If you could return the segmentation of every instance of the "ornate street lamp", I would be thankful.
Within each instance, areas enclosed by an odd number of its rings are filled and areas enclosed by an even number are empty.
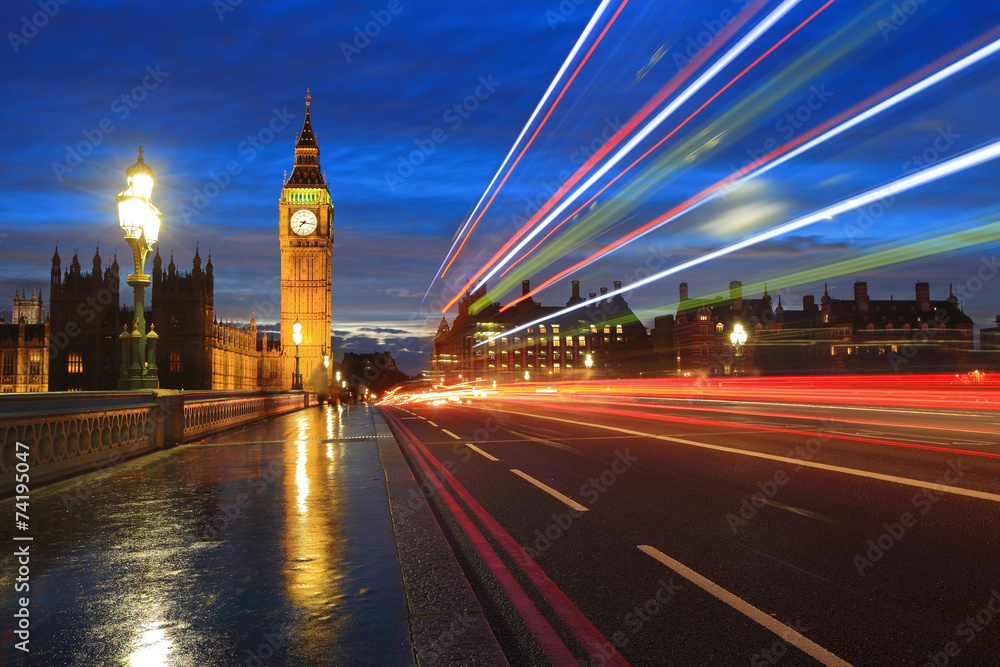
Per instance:
[[[301,331],[302,326],[297,317],[293,325],[293,330],[292,339],[295,345],[295,371],[293,377],[292,390],[303,390],[302,378],[299,365],[299,347],[303,340],[303,336]]]
[[[593,367],[594,363],[593,359],[592,354],[586,354],[584,363],[585,367],[589,370]]]
[[[735,347],[736,371],[737,377],[742,376],[742,349],[746,342],[748,337],[747,333],[743,328],[742,324],[736,323],[730,336],[731,344]]]
[[[155,174],[143,161],[143,151],[140,146],[138,161],[126,170],[127,188],[117,195],[117,203],[120,227],[124,232],[124,238],[133,251],[134,273],[128,276],[127,283],[134,290],[134,315],[132,332],[128,332],[127,325],[120,336],[122,359],[118,389],[141,389],[158,388],[157,368],[155,361],[155,349],[158,336],[152,329],[147,333],[144,315],[144,290],[151,282],[150,276],[144,273],[144,262],[152,250],[152,244],[157,242],[160,224],[160,213],[150,201]]]
[[[525,381],[530,381],[530,372],[527,370],[525,370],[524,373],[524,377]]]

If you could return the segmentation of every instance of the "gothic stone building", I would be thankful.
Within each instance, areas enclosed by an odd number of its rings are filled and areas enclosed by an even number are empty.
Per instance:
[[[118,337],[125,323],[133,320],[120,305],[120,270],[116,256],[108,267],[103,269],[99,249],[95,253],[90,274],[83,272],[77,252],[73,256],[68,268],[63,272],[58,247],[53,255],[50,276],[49,391],[88,391],[116,389],[121,360]]]
[[[30,300],[22,293],[19,297],[15,290],[13,309],[13,323],[7,325],[0,316],[0,393],[23,392],[41,392],[48,390],[48,372],[49,322],[45,319],[41,294],[36,297],[34,290]]]
[[[218,322],[214,315],[214,269],[210,258],[202,268],[200,253],[196,250],[190,272],[178,272],[172,257],[165,270],[158,249],[153,259],[151,300],[144,318],[158,333],[157,363],[161,389],[253,389],[280,388],[281,349],[276,339],[259,335],[253,314],[249,325]],[[61,272],[58,249],[52,258],[49,390],[116,390],[121,361],[118,335],[133,319],[132,310],[119,306],[120,269],[116,258],[103,272],[99,252],[95,253],[92,273],[83,273],[76,253],[66,273]]]

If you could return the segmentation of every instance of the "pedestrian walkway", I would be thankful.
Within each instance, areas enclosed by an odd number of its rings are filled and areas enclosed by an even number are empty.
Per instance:
[[[238,665],[409,665],[413,659],[406,604],[371,407],[360,405],[347,407],[320,406],[285,415],[240,430],[143,457],[33,491],[30,598],[30,654],[15,650],[11,620],[15,594],[10,584],[2,588],[1,664],[181,666]],[[14,516],[13,498],[0,502],[3,517]],[[2,522],[5,544],[12,544],[12,521]],[[4,581],[12,571],[4,562]]]

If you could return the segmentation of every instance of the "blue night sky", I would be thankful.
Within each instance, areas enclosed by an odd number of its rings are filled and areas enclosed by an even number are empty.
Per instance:
[[[303,118],[305,88],[312,90],[312,119],[336,210],[332,324],[340,352],[390,350],[410,374],[429,365],[429,341],[445,304],[585,160],[671,80],[679,83],[640,128],[782,3],[745,0],[625,3],[481,219],[443,279],[434,279],[456,237],[600,3],[595,0],[512,0],[502,3],[380,1],[346,2],[215,0],[140,3],[103,0],[10,0],[0,8],[2,79],[0,197],[0,311],[8,315],[14,289],[47,289],[50,260],[57,241],[65,267],[76,248],[86,269],[98,244],[104,259],[129,257],[116,223],[115,198],[140,144],[158,179],[152,200],[164,214],[159,252],[187,271],[197,244],[215,263],[217,317],[274,324],[279,271],[277,236],[278,198]],[[803,0],[696,92],[566,210],[570,213],[690,115],[691,119],[554,234],[531,258],[487,282],[492,300],[505,302],[520,293],[521,279],[538,283],[669,210],[766,152],[860,111],[999,37],[1000,11],[994,3],[836,0],[762,60],[754,62],[825,3]],[[831,297],[851,298],[854,280],[867,280],[872,299],[912,299],[916,280],[930,281],[932,299],[944,299],[950,282],[977,325],[988,325],[1000,311],[1000,269],[995,263],[997,222],[999,160],[994,160],[664,278],[627,295],[644,324],[677,308],[677,283],[689,282],[692,296],[723,294],[733,278],[749,285],[768,280],[791,308],[829,283]],[[1000,56],[996,53],[577,272],[584,294],[642,277],[650,265],[658,271],[1000,140]],[[916,243],[922,252],[840,272],[835,264]],[[614,1],[556,88],[556,94],[622,3]],[[535,297],[545,305],[564,303],[569,296],[569,276]],[[946,248],[943,241],[974,228],[977,234]],[[687,64],[717,44],[722,46],[700,65]],[[749,65],[747,72],[699,111],[700,107]],[[743,24],[736,13],[744,7],[758,10]],[[727,41],[714,34],[736,29]]]

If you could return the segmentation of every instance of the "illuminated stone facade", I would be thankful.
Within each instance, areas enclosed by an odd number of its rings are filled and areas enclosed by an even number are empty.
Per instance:
[[[526,371],[530,380],[550,381],[611,377],[632,377],[652,368],[652,351],[648,333],[621,295],[603,299],[587,307],[562,315],[557,315],[563,306],[542,306],[528,297],[502,313],[499,304],[491,304],[474,314],[469,310],[486,295],[484,286],[475,293],[465,295],[459,303],[459,312],[451,326],[443,319],[435,336],[431,363],[433,377],[446,381],[494,379],[506,382],[523,380]],[[582,302],[579,292],[579,281],[572,281],[573,290],[567,306]],[[536,320],[542,321],[521,331],[503,335],[507,331]],[[527,295],[530,290],[529,281],[522,281],[522,294]],[[585,364],[588,354],[594,366],[588,369]],[[478,344],[495,336],[499,337],[485,345]],[[598,293],[590,293],[590,299],[598,298]],[[618,290],[622,283],[615,281],[614,286]]]
[[[25,297],[23,293],[19,297],[15,291],[13,312],[14,322],[7,325],[0,316],[0,393],[25,392],[43,392],[48,390],[49,361],[48,356],[50,323],[45,319],[41,296],[33,293],[30,300]]]
[[[302,326],[302,342],[298,349],[300,372],[306,389],[317,383],[316,378],[328,373],[323,367],[323,355],[331,355],[331,286],[334,208],[320,164],[320,154],[311,123],[310,111],[311,99],[307,94],[305,119],[300,136],[296,144],[294,169],[284,184],[279,205],[279,226],[281,306],[280,326],[284,365],[282,376],[285,388],[290,388],[295,365],[296,349],[292,339],[293,323],[297,320]]]

